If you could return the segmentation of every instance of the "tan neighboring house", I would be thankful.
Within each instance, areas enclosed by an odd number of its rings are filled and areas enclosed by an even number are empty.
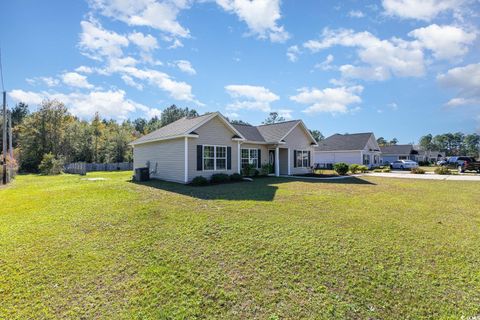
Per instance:
[[[216,173],[232,174],[241,172],[242,166],[249,164],[259,169],[265,164],[271,164],[273,168],[271,173],[277,176],[308,173],[312,164],[313,152],[313,147],[318,145],[301,119],[268,125],[253,126],[243,125],[233,125],[218,112],[214,112],[197,117],[180,119],[132,142],[134,159],[134,169],[148,167],[152,178],[183,183],[188,183],[197,176],[203,176],[207,178]]]

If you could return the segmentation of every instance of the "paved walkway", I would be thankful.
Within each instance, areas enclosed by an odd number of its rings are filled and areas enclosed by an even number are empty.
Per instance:
[[[441,180],[464,181],[480,181],[480,175],[449,175],[427,174],[421,174],[401,173],[397,173],[391,172],[393,173],[370,173],[366,174],[356,175],[354,176],[362,176],[366,177],[370,176],[375,177],[397,178],[412,179],[436,180]]]

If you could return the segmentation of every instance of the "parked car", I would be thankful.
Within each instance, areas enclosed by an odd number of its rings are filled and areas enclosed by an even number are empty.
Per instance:
[[[466,171],[475,171],[479,173],[480,173],[480,162],[476,161],[473,157],[461,156],[454,156],[449,158],[447,162],[444,166],[445,166],[452,169],[457,169],[459,173],[462,173]]]
[[[416,168],[418,167],[418,163],[414,161],[410,160],[399,160],[392,162],[390,165],[391,169],[409,169]]]
[[[447,159],[443,159],[436,162],[437,167],[438,166],[442,166],[446,164],[448,160]]]

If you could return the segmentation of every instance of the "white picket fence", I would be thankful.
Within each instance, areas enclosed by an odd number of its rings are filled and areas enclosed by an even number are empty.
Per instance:
[[[64,172],[67,173],[84,175],[88,172],[99,171],[128,171],[133,170],[133,162],[107,163],[95,163],[75,162],[77,163],[72,163],[64,165]]]

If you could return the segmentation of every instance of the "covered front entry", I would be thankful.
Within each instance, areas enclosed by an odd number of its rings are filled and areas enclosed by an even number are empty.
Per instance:
[[[273,149],[268,149],[268,162],[271,166],[270,170],[270,174],[275,174],[276,176],[283,175],[290,175],[290,163],[289,159],[290,153],[288,148],[276,147]]]

